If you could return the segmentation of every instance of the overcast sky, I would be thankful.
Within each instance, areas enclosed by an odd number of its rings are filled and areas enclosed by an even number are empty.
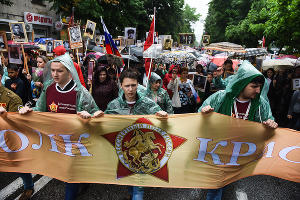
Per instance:
[[[201,41],[202,33],[203,35],[204,23],[205,19],[207,15],[208,9],[208,3],[212,0],[185,0],[185,3],[189,5],[190,5],[190,7],[196,8],[197,13],[200,13],[201,15],[199,21],[194,24],[193,24],[192,28],[194,29],[195,37],[196,35],[196,39],[199,43]]]

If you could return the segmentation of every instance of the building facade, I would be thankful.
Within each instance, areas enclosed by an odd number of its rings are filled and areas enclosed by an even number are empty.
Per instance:
[[[59,15],[58,17],[54,10],[50,10],[52,4],[47,1],[43,0],[10,0],[13,2],[13,6],[8,6],[0,4],[0,31],[6,31],[8,39],[10,39],[10,34],[9,22],[25,22],[25,25],[28,35],[29,42],[32,40],[32,34],[34,31],[34,38],[59,38],[59,32],[57,32],[54,26],[55,22],[59,20]]]

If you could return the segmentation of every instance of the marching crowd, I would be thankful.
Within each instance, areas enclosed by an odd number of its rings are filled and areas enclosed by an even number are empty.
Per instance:
[[[148,82],[143,80],[144,68],[139,64],[133,64],[124,68],[121,72],[115,67],[96,59],[94,55],[87,56],[82,63],[76,63],[73,54],[65,50],[63,46],[58,46],[54,51],[55,57],[51,60],[42,55],[38,55],[27,52],[28,71],[21,66],[9,63],[7,56],[3,55],[0,70],[0,114],[4,116],[6,112],[18,112],[23,115],[32,111],[51,112],[77,114],[83,118],[100,117],[106,114],[135,115],[143,115],[154,114],[160,117],[166,118],[171,114],[176,114],[200,112],[204,114],[213,111],[241,119],[259,122],[269,128],[286,127],[300,131],[300,90],[293,91],[292,78],[300,78],[300,65],[291,70],[283,70],[275,71],[271,68],[262,73],[255,68],[250,62],[244,61],[233,71],[232,60],[226,60],[223,66],[213,69],[197,64],[195,74],[207,76],[207,82],[203,91],[193,85],[193,81],[188,68],[184,65],[173,65],[169,66],[163,63],[155,63]],[[31,174],[20,173],[24,183],[24,191],[20,199],[29,199],[33,193],[33,183]],[[66,183],[65,199],[75,199],[81,184]],[[131,199],[143,199],[143,187],[130,187]],[[222,188],[215,190],[208,190],[207,199],[222,199]],[[92,59],[95,63],[92,79],[89,78],[88,65]]]

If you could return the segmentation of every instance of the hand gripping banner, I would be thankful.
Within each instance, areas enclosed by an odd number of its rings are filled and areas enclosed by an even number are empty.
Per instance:
[[[24,116],[14,113],[10,113],[0,118],[0,171],[7,172],[26,172],[45,175],[67,182],[98,183],[144,186],[185,188],[218,188],[245,177],[263,174],[277,177],[296,182],[300,182],[300,136],[299,132],[288,129],[279,128],[275,130],[268,129],[261,124],[233,118],[215,113],[206,115],[198,114],[173,115],[166,119],[160,119],[155,116],[132,116],[110,115],[95,119],[81,119],[78,115],[34,112]]]

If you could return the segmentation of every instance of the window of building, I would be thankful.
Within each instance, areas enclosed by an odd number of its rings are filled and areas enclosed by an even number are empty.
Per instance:
[[[34,4],[40,5],[43,6],[47,6],[45,4],[45,0],[31,0],[31,3]]]

